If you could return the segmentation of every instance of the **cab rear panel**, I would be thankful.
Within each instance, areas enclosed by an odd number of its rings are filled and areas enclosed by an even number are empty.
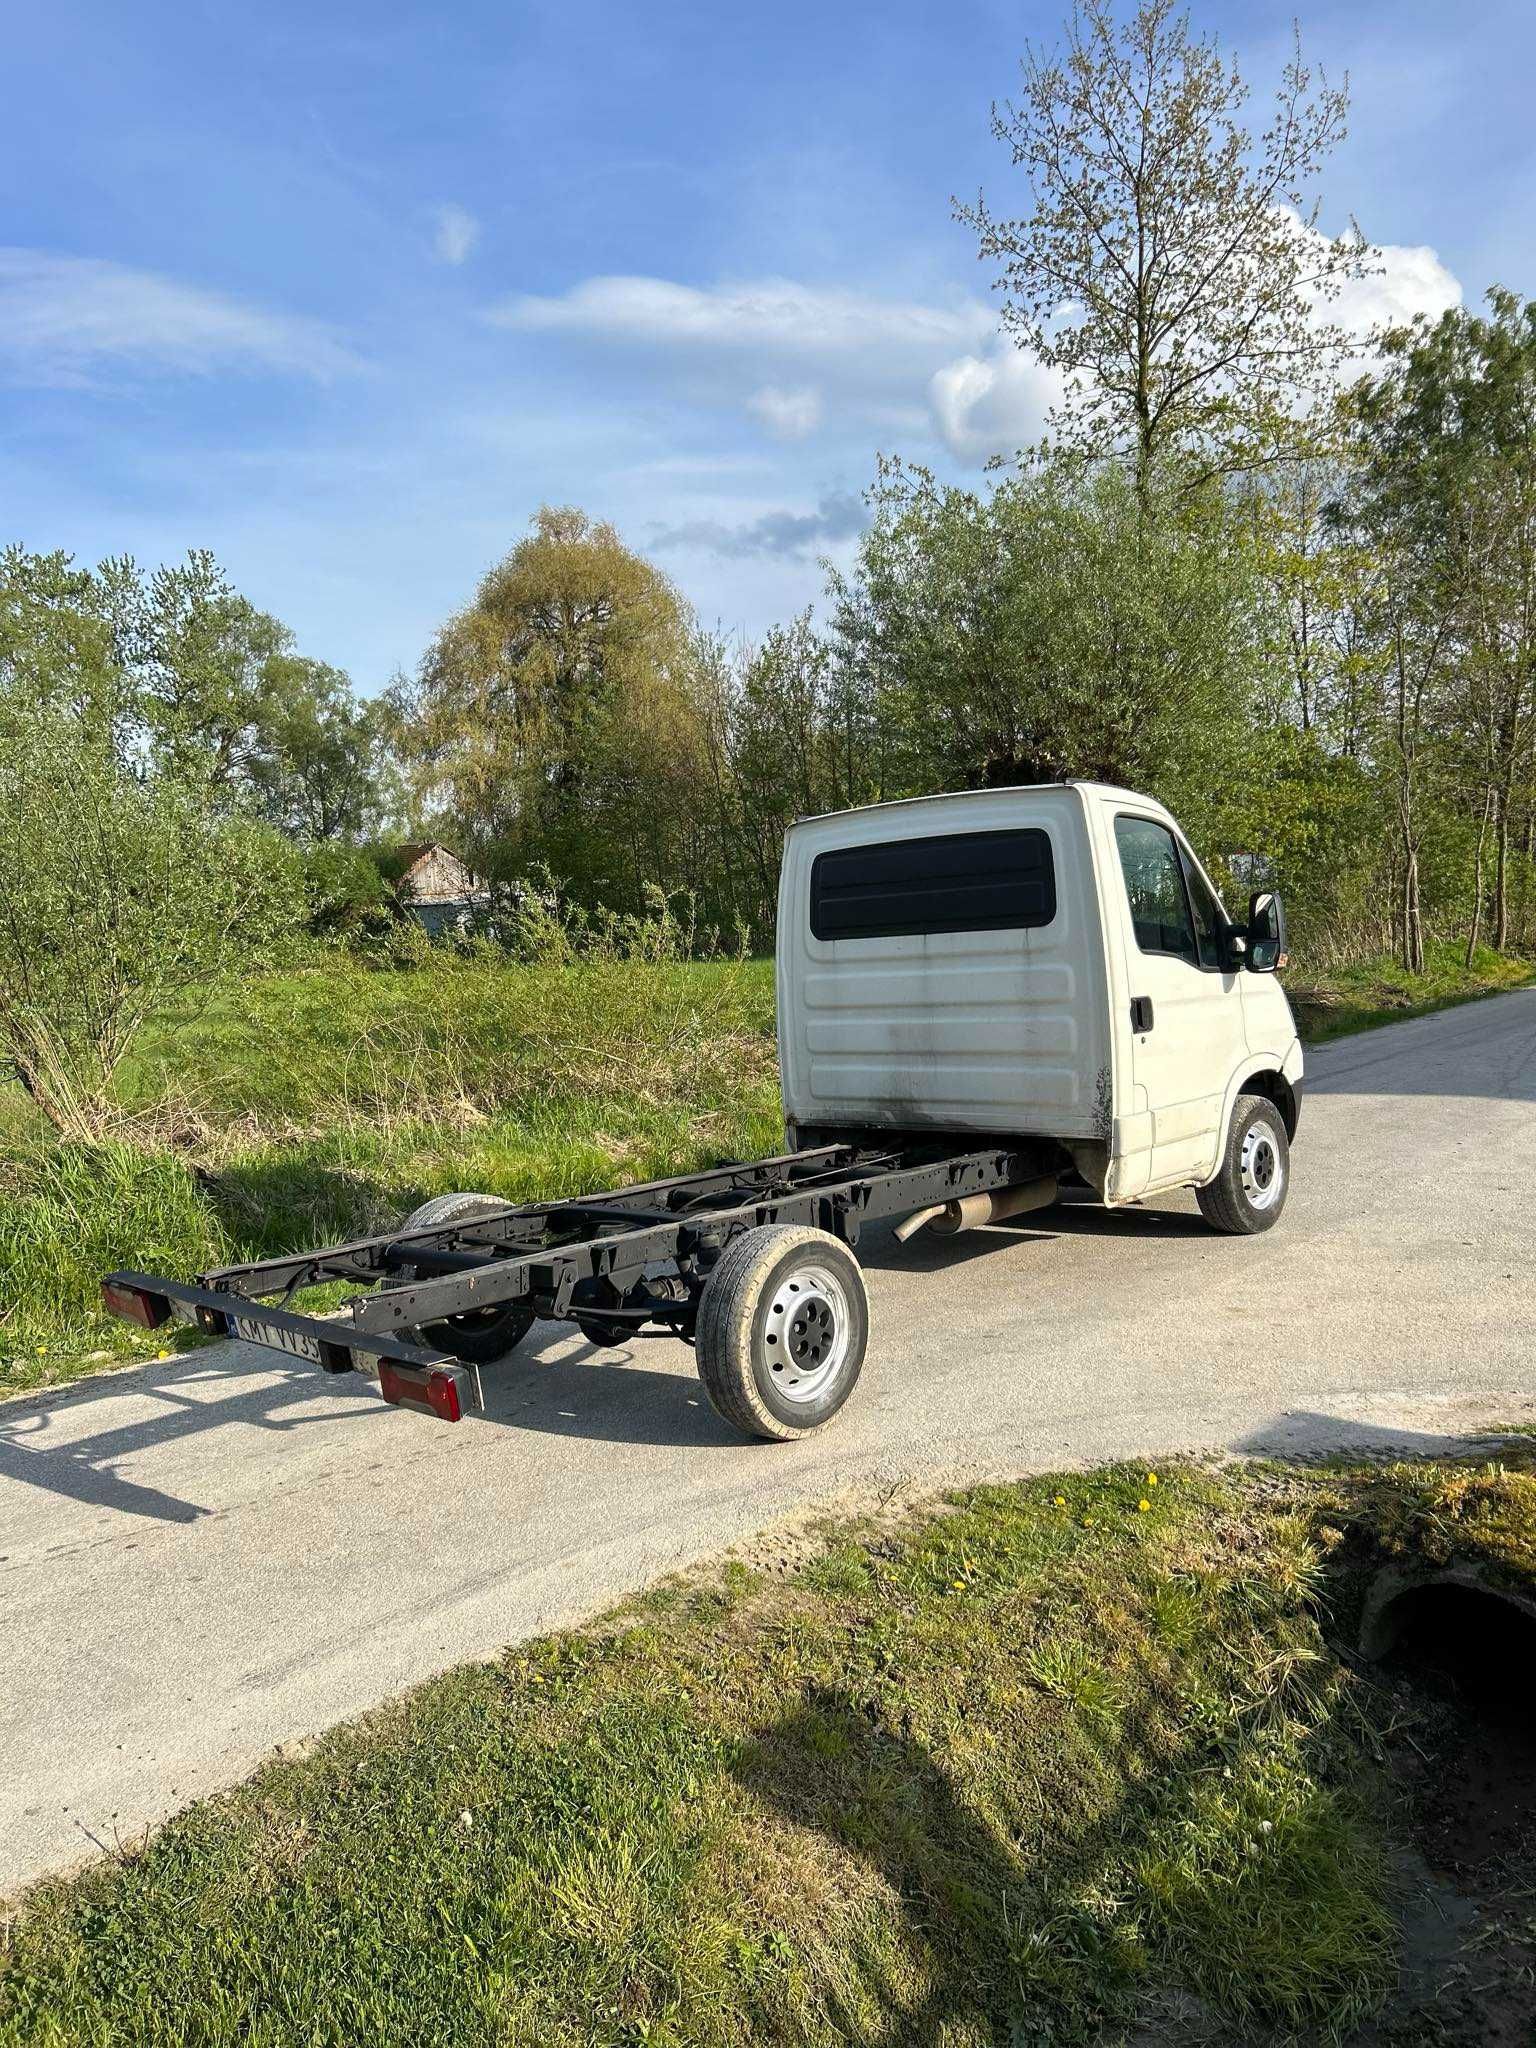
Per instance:
[[[785,1114],[791,1132],[889,1129],[1107,1140],[1112,1110],[1108,1001],[1097,886],[1080,791],[1057,787],[914,800],[798,823],[787,837],[778,922],[778,1026]]]

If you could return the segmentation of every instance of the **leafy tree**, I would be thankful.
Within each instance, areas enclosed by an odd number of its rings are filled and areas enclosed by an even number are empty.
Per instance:
[[[483,579],[473,603],[442,627],[411,685],[394,692],[393,706],[400,743],[416,766],[419,788],[483,848],[497,846],[514,867],[540,860],[568,880],[580,899],[639,907],[647,879],[673,884],[701,769],[699,723],[690,699],[693,624],[679,594],[659,571],[625,546],[613,528],[570,508],[544,508],[530,533]]]
[[[1245,467],[1289,432],[1297,394],[1325,379],[1345,353],[1346,336],[1317,311],[1364,262],[1359,233],[1329,239],[1319,234],[1310,189],[1320,165],[1344,133],[1348,94],[1305,68],[1298,47],[1283,71],[1271,120],[1256,137],[1243,122],[1249,89],[1212,39],[1195,39],[1175,0],[1144,0],[1122,28],[1110,0],[1083,0],[1070,19],[1065,53],[1026,52],[1020,99],[993,108],[992,130],[1030,181],[1033,210],[1021,219],[995,213],[983,197],[955,211],[978,234],[980,258],[997,266],[1006,326],[1020,344],[1065,375],[1062,419],[1076,442],[1094,452],[1130,449],[1143,476],[1163,454],[1194,451],[1204,466]]]
[[[1450,759],[1450,700],[1454,673],[1457,581],[1444,552],[1433,506],[1417,487],[1413,460],[1381,395],[1361,397],[1361,405],[1375,413],[1374,426],[1362,428],[1364,464],[1341,515],[1379,564],[1366,636],[1373,651],[1374,697],[1369,746],[1388,784],[1397,869],[1397,943],[1405,968],[1420,973],[1424,965],[1423,852],[1426,834],[1444,794]]]
[[[141,709],[156,756],[178,777],[200,776],[212,792],[232,801],[247,782],[249,771],[260,750],[270,664],[288,651],[292,638],[285,627],[237,593],[210,553],[194,549],[183,563],[156,570],[141,595],[134,627],[135,651],[142,676]]]
[[[375,827],[398,802],[398,786],[379,708],[358,701],[344,672],[296,653],[291,632],[236,593],[211,556],[201,551],[148,577],[128,558],[109,560],[93,571],[77,568],[66,555],[34,556],[15,546],[0,553],[0,716],[25,720],[42,707],[106,720],[120,758],[140,770],[162,769],[180,782],[198,779],[223,808],[255,810],[297,838],[360,837]]]
[[[1411,966],[1422,953],[1414,896],[1427,824],[1422,821],[1425,804],[1482,816],[1474,845],[1467,954],[1474,952],[1480,931],[1486,842],[1493,840],[1492,937],[1501,948],[1510,942],[1513,825],[1522,808],[1528,835],[1536,751],[1536,308],[1495,290],[1487,317],[1459,309],[1384,337],[1384,367],[1351,395],[1359,470],[1342,517],[1367,536],[1384,564],[1388,687],[1383,752],[1393,764],[1404,866],[1403,952]]]
[[[245,771],[259,811],[291,836],[310,841],[359,840],[398,810],[401,797],[398,774],[387,742],[384,719],[377,706],[357,700],[347,674],[325,663],[284,651],[269,656],[264,664]]]
[[[1244,529],[1221,494],[1139,493],[1120,466],[1036,461],[982,493],[941,485],[923,472],[887,472],[855,574],[834,584],[835,620],[846,653],[880,678],[878,704],[889,750],[888,794],[1076,776],[1157,789],[1204,808],[1210,787],[1240,755],[1257,710],[1261,682],[1258,589]]]
[[[16,852],[0,864],[0,1047],[21,1087],[61,1134],[89,1138],[111,1122],[110,1080],[145,1020],[171,1002],[205,993],[222,977],[248,963],[293,920],[299,903],[296,862],[269,829],[215,815],[200,779],[161,772],[143,780],[122,762],[108,720],[45,709],[14,729],[0,758],[0,843]]]
[[[808,611],[769,631],[759,646],[744,652],[734,671],[729,709],[728,759],[733,792],[732,836],[742,874],[736,897],[745,907],[746,922],[765,935],[773,929],[782,839],[793,819],[840,807],[843,800],[836,772],[836,735],[832,712],[833,658],[829,644],[814,630]]]
[[[123,660],[106,585],[90,571],[78,569],[62,551],[38,557],[15,545],[0,551],[0,718],[11,731],[41,710],[63,710],[121,724],[132,716],[132,685]]]
[[[1243,501],[1251,522],[1259,566],[1269,598],[1275,656],[1290,684],[1289,711],[1305,734],[1315,735],[1323,749],[1357,759],[1367,753],[1374,674],[1379,664],[1369,627],[1380,581],[1380,565],[1368,544],[1339,519],[1352,484],[1346,456],[1336,447],[1271,473],[1249,491]]]

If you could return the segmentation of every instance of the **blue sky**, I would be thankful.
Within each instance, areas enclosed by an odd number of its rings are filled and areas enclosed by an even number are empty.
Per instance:
[[[961,473],[1035,432],[1046,395],[1037,371],[1000,346],[987,278],[947,203],[953,191],[1023,204],[986,122],[988,101],[1009,91],[1025,39],[1054,39],[1066,1],[745,7],[685,4],[359,5],[78,3],[10,12],[0,150],[0,539],[153,562],[209,545],[247,593],[372,692],[420,649],[544,501],[582,504],[664,564],[708,622],[755,633],[817,595],[819,553],[849,553],[878,448]],[[1355,219],[1388,256],[1355,316],[1477,298],[1491,280],[1535,291],[1536,133],[1529,114],[1536,8],[1520,4],[1331,3],[1302,15],[1307,55],[1352,76],[1352,134],[1325,177],[1325,228]],[[1208,0],[1193,16],[1234,47],[1257,90],[1276,75],[1295,7]]]

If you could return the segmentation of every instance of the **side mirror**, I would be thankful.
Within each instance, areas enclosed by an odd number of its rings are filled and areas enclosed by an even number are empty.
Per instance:
[[[1250,899],[1247,935],[1247,967],[1251,972],[1272,973],[1287,963],[1285,916],[1282,901],[1277,891],[1256,892]]]

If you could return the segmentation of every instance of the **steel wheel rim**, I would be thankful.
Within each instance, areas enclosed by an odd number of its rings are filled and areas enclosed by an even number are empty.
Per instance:
[[[834,1382],[847,1359],[851,1339],[852,1317],[847,1292],[841,1280],[825,1266],[801,1267],[781,1281],[769,1303],[764,1326],[764,1349],[774,1390],[782,1399],[795,1404],[813,1403]]]
[[[1258,1119],[1245,1131],[1240,1152],[1240,1178],[1245,1199],[1255,1210],[1268,1210],[1278,1202],[1283,1191],[1285,1171],[1282,1161],[1277,1133],[1267,1120]]]

